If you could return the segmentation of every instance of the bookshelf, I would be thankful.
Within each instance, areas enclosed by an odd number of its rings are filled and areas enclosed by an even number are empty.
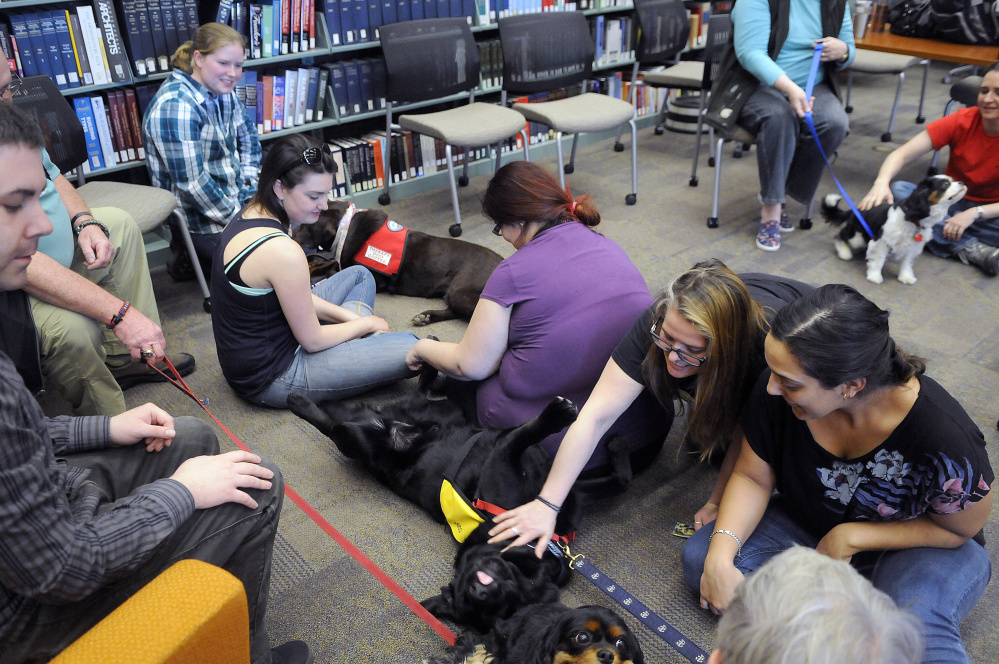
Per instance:
[[[380,55],[380,43],[376,38],[348,44],[336,43],[329,33],[322,0],[315,0],[315,48],[245,60],[244,71],[264,72],[281,67],[314,67],[358,57],[375,58]],[[123,8],[123,0],[116,0],[114,6],[118,33],[127,47],[125,80],[66,88],[61,91],[71,105],[79,97],[103,96],[106,104],[115,92],[146,87],[151,89],[169,76],[169,72],[159,71],[143,75],[137,71]],[[349,136],[381,124],[385,111],[377,109],[341,116],[336,112],[320,120],[259,134],[262,142],[293,133],[312,132],[322,135]],[[14,14],[55,9],[63,10],[85,5],[96,7],[97,0],[77,0],[73,2],[50,2],[43,0],[0,0],[0,20],[9,27],[9,17]],[[446,171],[438,171],[392,185],[398,196],[446,186]],[[88,170],[87,177],[115,176],[146,165],[144,159],[134,159]],[[629,3],[583,10],[588,17],[630,14],[634,6]],[[449,103],[462,99],[463,94],[420,103],[398,106],[393,111],[400,113],[424,107]],[[635,60],[623,57],[613,62],[594,65],[594,72],[610,71],[630,66]],[[472,27],[473,32],[485,39],[498,39],[497,24],[493,22]],[[471,174],[490,172],[493,161],[487,158],[469,164]],[[501,88],[489,85],[476,92],[476,96],[496,96]],[[378,190],[356,192],[352,196],[358,200],[375,199]],[[554,154],[554,145],[532,145],[532,151],[543,155],[548,149]],[[204,20],[207,3],[197,3]],[[142,178],[144,174],[131,176]]]

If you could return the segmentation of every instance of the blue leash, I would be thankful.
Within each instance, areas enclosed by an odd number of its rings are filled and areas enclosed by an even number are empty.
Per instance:
[[[853,213],[859,221],[869,238],[874,239],[875,236],[861,213],[836,177],[817,135],[810,109],[804,115],[804,119],[811,132],[816,145],[839,191]],[[812,97],[816,77],[820,63],[820,59],[824,44],[820,42],[815,45],[813,57],[805,90],[806,101]]]
[[[562,545],[563,551],[570,561],[569,565],[603,591],[688,660],[696,664],[705,664],[708,660],[708,655],[704,650],[643,604],[618,584],[598,570],[581,554],[571,555],[568,545]]]

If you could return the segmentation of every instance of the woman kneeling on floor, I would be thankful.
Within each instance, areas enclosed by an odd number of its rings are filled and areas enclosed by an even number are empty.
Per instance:
[[[923,621],[927,647],[923,662],[969,663],[958,626],[979,599],[991,575],[982,532],[991,508],[993,475],[982,434],[958,402],[924,373],[924,361],[902,353],[889,334],[888,314],[850,287],[836,284],[822,287],[786,306],[776,317],[764,344],[770,372],[760,376],[742,416],[743,441],[738,460],[726,487],[717,520],[692,536],[683,549],[683,574],[688,584],[700,593],[701,607],[723,612],[745,575],[754,571],[779,552],[794,545],[809,546],[836,559],[847,560],[891,598]]]
[[[388,323],[373,314],[376,282],[365,268],[354,265],[310,287],[310,273],[304,250],[289,236],[291,225],[315,223],[326,206],[336,167],[327,146],[316,146],[303,135],[293,135],[278,140],[263,159],[257,192],[246,207],[224,229],[214,256],[212,286],[212,322],[220,364],[226,380],[239,395],[252,402],[284,409],[288,395],[295,391],[319,402],[350,397],[413,374],[406,366],[406,354],[418,338],[410,333],[388,333]]]

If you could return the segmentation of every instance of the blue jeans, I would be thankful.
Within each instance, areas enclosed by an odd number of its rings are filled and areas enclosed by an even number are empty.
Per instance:
[[[877,587],[891,597],[897,605],[910,611],[923,622],[926,647],[923,662],[945,664],[970,663],[959,630],[960,623],[978,601],[990,579],[991,565],[986,548],[970,539],[955,550],[924,547],[880,552],[866,552],[854,557],[853,565]],[[819,542],[797,525],[782,507],[780,498],[773,498],[754,533],[743,544],[741,554],[735,558],[735,566],[746,575],[755,571],[771,558],[794,545],[815,547]],[[686,543],[682,552],[682,566],[684,581],[698,593],[710,536],[714,529],[713,521],[695,533]]]
[[[309,353],[298,347],[291,365],[285,373],[253,400],[262,404],[280,408],[287,408],[287,396],[295,391],[317,402],[343,399],[417,374],[406,367],[406,354],[419,338],[412,333],[389,333],[375,334],[345,342],[319,352]],[[373,277],[364,266],[352,266],[314,285],[312,290],[315,295],[327,301],[363,315],[372,315],[376,289]]]
[[[937,256],[946,258],[954,256],[960,250],[977,240],[991,246],[999,247],[999,217],[975,222],[965,230],[960,239],[956,240],[947,239],[942,235],[946,219],[936,224],[933,229],[933,236],[926,246],[927,250]],[[890,188],[894,199],[898,201],[909,196],[916,189],[916,184],[904,181],[896,181],[891,184]],[[949,208],[947,218],[965,210],[976,207],[983,203],[962,199]]]

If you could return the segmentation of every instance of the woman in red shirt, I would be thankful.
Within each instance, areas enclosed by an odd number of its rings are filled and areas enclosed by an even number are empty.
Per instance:
[[[925,130],[894,151],[886,158],[872,187],[858,207],[862,210],[908,196],[915,187],[911,182],[889,182],[904,166],[928,152],[949,146],[950,150],[946,174],[965,183],[969,187],[965,198],[950,208],[950,217],[934,227],[933,238],[926,247],[940,257],[958,257],[963,263],[976,265],[992,277],[999,272],[999,156],[999,64],[992,66],[983,77],[976,106],[962,109],[928,125]]]

